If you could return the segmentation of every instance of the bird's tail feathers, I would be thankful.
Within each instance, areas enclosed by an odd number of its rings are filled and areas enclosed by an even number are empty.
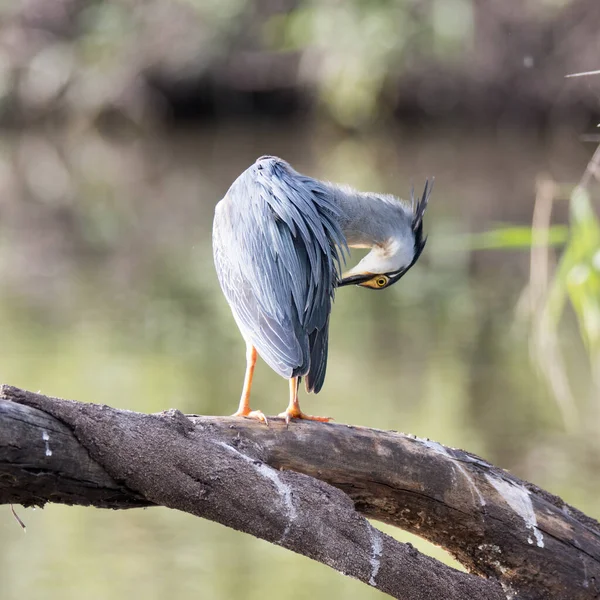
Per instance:
[[[310,368],[306,376],[305,385],[307,393],[313,392],[318,393],[321,389],[324,382],[326,372],[328,353],[328,334],[329,318],[323,329],[314,331],[309,338],[310,351]]]

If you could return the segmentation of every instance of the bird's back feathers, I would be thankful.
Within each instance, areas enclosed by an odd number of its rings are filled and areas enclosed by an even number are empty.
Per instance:
[[[322,387],[326,372],[329,316],[335,288],[340,277],[340,253],[346,251],[346,242],[339,225],[339,212],[327,187],[318,181],[297,173],[283,160],[273,157],[262,157],[239,176],[217,207],[213,229],[213,249],[220,283],[245,340],[255,346],[263,359],[282,377],[306,376],[307,391],[318,392]]]

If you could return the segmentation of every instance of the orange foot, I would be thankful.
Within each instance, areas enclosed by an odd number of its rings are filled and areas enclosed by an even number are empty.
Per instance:
[[[285,412],[280,413],[278,417],[283,417],[288,425],[291,419],[299,419],[315,421],[322,422],[328,422],[333,419],[329,417],[314,416],[305,414],[298,408],[293,407],[291,408],[288,407]]]
[[[251,410],[239,410],[231,416],[236,417],[244,417],[258,420],[265,423],[268,427],[268,420],[262,411],[258,410]]]

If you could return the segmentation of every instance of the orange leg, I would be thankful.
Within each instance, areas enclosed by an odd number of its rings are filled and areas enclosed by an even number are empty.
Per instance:
[[[254,371],[258,355],[256,349],[250,344],[248,344],[246,356],[247,364],[243,388],[239,406],[237,411],[232,415],[237,417],[241,416],[258,419],[268,425],[267,417],[260,410],[251,410],[250,405],[250,395]]]
[[[302,412],[299,405],[298,394],[299,381],[298,377],[290,378],[290,399],[289,404],[285,412],[279,414],[278,416],[284,418],[288,424],[292,418],[325,422],[332,420],[332,418],[307,415]]]

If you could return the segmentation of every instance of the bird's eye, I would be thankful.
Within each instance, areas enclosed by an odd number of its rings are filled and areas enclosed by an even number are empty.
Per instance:
[[[388,282],[388,278],[383,276],[379,277],[375,280],[376,285],[380,288],[384,287],[387,283]]]

